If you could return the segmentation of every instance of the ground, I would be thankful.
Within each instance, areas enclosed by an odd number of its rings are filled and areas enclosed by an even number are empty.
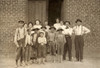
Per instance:
[[[74,61],[74,60],[70,62],[71,61],[66,61],[68,60],[61,62],[63,63],[52,63],[48,62],[44,64],[39,64],[41,65],[37,64],[32,64],[28,66],[22,67],[18,67],[21,68],[100,68],[100,58],[99,61],[96,57],[95,59],[93,58],[87,58],[86,60],[85,58],[83,62],[78,62]],[[14,59],[1,59],[0,64],[0,68],[15,68],[16,67]]]
[[[21,68],[100,68],[100,48],[95,48],[97,47],[93,48],[89,47],[91,48],[85,47],[84,50],[85,48],[84,53],[84,61],[82,62],[75,62],[75,53],[73,49],[73,61],[72,62],[66,61],[68,60],[61,62],[63,63],[52,63],[48,62],[45,64],[39,64],[41,65],[36,64],[32,64],[28,66],[22,67],[18,67]],[[7,56],[2,56],[2,54],[0,54],[0,68],[15,68],[16,67],[15,63],[15,55],[13,54],[11,55],[14,55],[13,59],[10,54],[10,57],[8,58],[5,57]]]

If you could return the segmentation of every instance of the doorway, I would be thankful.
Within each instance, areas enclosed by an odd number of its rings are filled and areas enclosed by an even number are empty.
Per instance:
[[[48,17],[49,25],[52,25],[56,22],[55,19],[58,18],[60,19],[61,17],[61,9],[63,0],[49,0],[48,9]]]
[[[50,26],[54,24],[55,23],[55,19],[57,18],[61,18],[61,8],[63,0],[28,0],[28,20],[29,22],[33,22],[33,24],[35,24],[35,20],[39,19],[40,20],[42,25],[44,25],[44,21],[47,20],[48,20],[49,23],[48,23]]]

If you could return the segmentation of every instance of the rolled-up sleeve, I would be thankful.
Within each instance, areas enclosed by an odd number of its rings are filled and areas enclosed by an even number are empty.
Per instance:
[[[90,30],[88,28],[84,27],[83,27],[85,35],[86,34],[90,32]]]

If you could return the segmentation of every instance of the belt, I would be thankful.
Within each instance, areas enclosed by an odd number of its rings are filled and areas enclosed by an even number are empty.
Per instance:
[[[65,37],[72,37],[69,35],[65,35]]]

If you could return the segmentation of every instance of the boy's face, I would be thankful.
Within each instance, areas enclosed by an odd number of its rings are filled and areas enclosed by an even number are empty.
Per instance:
[[[44,33],[40,33],[40,37],[43,37],[44,35]]]
[[[56,30],[52,28],[51,31],[52,32],[54,32]]]
[[[59,23],[59,19],[56,19],[56,23]]]
[[[67,26],[69,26],[69,23],[67,22],[64,24]]]
[[[41,23],[38,21],[36,21],[36,25],[39,25]]]
[[[63,21],[60,21],[60,24],[63,25]]]
[[[23,27],[24,24],[23,23],[19,23],[19,27]]]
[[[46,20],[45,25],[48,25],[48,22]]]
[[[30,29],[32,26],[31,22],[29,25]]]
[[[61,29],[59,32],[58,30],[58,33],[62,33]]]
[[[33,31],[36,33],[38,33],[38,30]]]
[[[78,20],[77,25],[81,25],[81,21],[80,23]]]

